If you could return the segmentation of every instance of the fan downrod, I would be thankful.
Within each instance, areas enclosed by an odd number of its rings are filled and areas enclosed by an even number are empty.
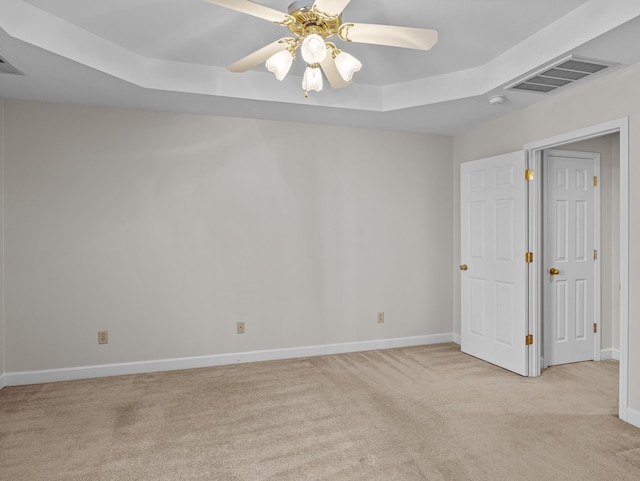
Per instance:
[[[288,15],[295,20],[286,24],[292,33],[298,37],[303,37],[310,33],[315,33],[326,39],[338,33],[342,23],[341,15],[336,15],[332,16],[324,13],[315,8],[312,0],[299,0],[292,3],[288,9]]]

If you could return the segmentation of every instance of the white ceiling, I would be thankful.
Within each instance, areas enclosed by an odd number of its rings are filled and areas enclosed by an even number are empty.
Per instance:
[[[285,81],[279,82],[262,65],[245,74],[231,73],[224,67],[281,37],[290,36],[286,27],[198,0],[1,0],[0,5],[0,55],[25,75],[0,74],[0,97],[294,121],[315,122],[452,135],[516,109],[546,99],[549,95],[505,91],[502,87],[542,66],[571,54],[620,64],[620,68],[640,61],[640,0],[352,0],[343,13],[343,21],[434,28],[439,31],[439,43],[429,52],[335,41],[339,47],[360,59],[365,67],[354,76],[354,84],[344,89],[312,92],[306,100],[300,87],[303,65],[298,61]],[[263,5],[285,12],[291,0],[260,0]],[[508,101],[498,106],[489,105],[487,98],[498,93],[506,95]]]

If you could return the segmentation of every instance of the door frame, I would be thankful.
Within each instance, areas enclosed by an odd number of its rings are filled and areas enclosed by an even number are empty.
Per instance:
[[[616,133],[620,134],[620,266],[620,351],[619,380],[619,418],[628,423],[629,399],[629,302],[629,183],[628,179],[629,169],[629,117],[618,119],[526,144],[525,149],[528,168],[540,171],[542,151],[567,144]],[[529,351],[529,375],[533,377],[540,375],[541,367],[542,327],[541,323],[542,311],[541,281],[543,274],[542,255],[534,255],[534,261],[529,273],[529,286],[530,300],[528,309],[529,331],[534,337],[534,342]],[[541,181],[536,182],[528,188],[529,220],[528,232],[529,251],[540,254],[542,247],[542,214]]]
[[[558,156],[564,155],[589,162],[593,162],[593,170],[595,178],[600,179],[600,153],[571,151],[555,149],[543,149],[538,155],[540,161],[534,170],[541,172],[541,180],[534,188],[539,189],[543,200],[546,196],[547,183],[546,166],[544,162],[544,154]],[[594,260],[593,292],[594,296],[594,322],[597,328],[594,334],[593,351],[593,361],[601,361],[601,256],[597,255]],[[594,242],[594,248],[599,255],[602,251],[601,245],[601,188],[594,188],[593,199],[594,215],[593,220]],[[544,331],[550,327],[542,318],[540,324],[542,329],[540,341],[541,359],[541,369],[548,365],[549,360],[545,361],[545,348],[549,347],[546,343],[548,338]],[[540,289],[541,296],[540,313],[544,313],[544,288],[542,283]],[[549,265],[542,265],[543,272],[539,279],[544,283]],[[546,224],[545,215],[546,209],[543,203],[541,213],[542,226]],[[540,249],[541,264],[545,258],[544,249]],[[541,246],[544,246],[544,229],[542,229]]]

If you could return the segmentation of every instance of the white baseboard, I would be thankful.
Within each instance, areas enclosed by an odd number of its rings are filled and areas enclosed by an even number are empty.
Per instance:
[[[603,360],[615,360],[619,361],[620,359],[620,352],[618,349],[610,348],[609,349],[605,349],[601,350],[601,354],[600,359]]]
[[[459,334],[453,333],[453,338],[452,342],[453,342],[456,344],[461,345],[461,335]]]
[[[188,369],[219,366],[233,364],[309,357],[384,349],[444,343],[452,342],[454,335],[450,333],[442,334],[346,343],[237,353],[195,357],[89,366],[70,368],[5,373],[4,380],[7,386],[13,386],[54,382],[113,376]]]
[[[4,373],[0,375],[0,390],[4,388],[6,385],[6,377]]]
[[[640,411],[631,408],[627,408],[627,417],[626,422],[635,426],[636,427],[640,428]]]

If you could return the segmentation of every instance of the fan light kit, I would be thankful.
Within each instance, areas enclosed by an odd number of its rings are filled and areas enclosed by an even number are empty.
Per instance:
[[[268,20],[287,27],[294,37],[281,38],[227,67],[231,72],[245,72],[264,62],[267,70],[273,73],[278,80],[283,80],[288,73],[299,50],[307,66],[303,77],[302,86],[306,97],[309,91],[321,91],[323,87],[323,73],[332,88],[339,89],[350,85],[354,74],[362,68],[362,64],[354,57],[338,48],[334,43],[326,40],[335,35],[342,41],[382,45],[423,50],[430,50],[438,42],[438,34],[437,30],[406,27],[342,22],[342,12],[351,0],[317,0],[311,5],[312,0],[302,0],[293,2],[285,13],[248,0],[204,0],[210,3]]]

